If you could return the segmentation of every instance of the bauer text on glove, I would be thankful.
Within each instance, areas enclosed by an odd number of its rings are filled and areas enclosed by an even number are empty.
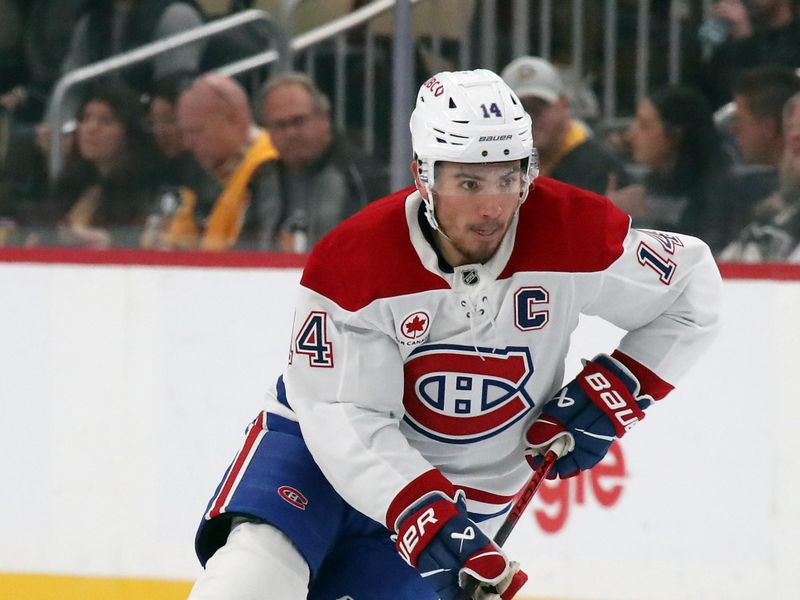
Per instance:
[[[583,370],[552,399],[545,405],[542,413],[529,429],[526,436],[528,447],[526,453],[529,461],[534,468],[542,462],[542,456],[556,439],[563,436],[568,437],[567,452],[555,464],[549,477],[569,477],[594,466],[604,457],[614,440],[619,438],[645,417],[644,411],[652,401],[651,397],[640,394],[640,384],[630,370],[617,360],[602,353],[584,364]]]
[[[512,569],[502,550],[491,541],[467,515],[463,494],[459,491],[454,500],[440,492],[434,492],[413,503],[398,519],[396,546],[398,552],[411,566],[415,567],[430,586],[438,593],[441,600],[457,600],[461,598],[461,587],[469,576],[479,580],[482,586],[493,586],[505,583]],[[520,580],[524,583],[524,573],[515,579],[515,584],[506,586],[511,595],[497,594],[498,599],[509,600],[522,584],[515,585]]]

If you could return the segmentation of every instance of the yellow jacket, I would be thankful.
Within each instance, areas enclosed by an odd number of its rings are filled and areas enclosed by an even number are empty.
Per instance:
[[[244,220],[245,211],[250,201],[248,186],[257,169],[266,162],[278,158],[278,154],[265,130],[259,130],[258,136],[246,152],[241,162],[225,183],[223,191],[214,203],[200,245],[202,250],[225,250],[234,245],[238,239]],[[186,248],[197,244],[198,228],[194,221],[194,201],[191,206],[182,206],[176,213],[165,236],[167,243],[172,246]]]

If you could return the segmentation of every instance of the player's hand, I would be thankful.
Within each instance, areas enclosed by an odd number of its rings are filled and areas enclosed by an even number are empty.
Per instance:
[[[568,439],[565,453],[554,465],[549,477],[570,477],[597,464],[605,455],[615,439],[620,438],[632,427],[644,418],[644,411],[652,402],[652,397],[640,394],[640,384],[633,374],[621,363],[608,355],[602,354],[585,363],[583,370],[552,399],[546,404],[542,413],[529,429],[526,436],[528,446],[526,457],[534,468],[543,461],[543,456],[555,440],[565,435]]]
[[[474,594],[472,595],[471,600],[508,600],[514,597],[528,579],[527,575],[522,571],[519,564],[515,561],[511,561],[509,571],[505,578],[493,586],[479,586]]]
[[[396,540],[397,551],[411,566],[415,568],[442,600],[461,600],[462,587],[470,576],[481,582],[480,588],[472,597],[477,600],[503,599],[510,600],[523,584],[526,578],[518,566],[510,563],[500,548],[493,543],[467,515],[463,493],[458,492],[455,500],[438,491],[427,495],[409,507],[399,519]]]

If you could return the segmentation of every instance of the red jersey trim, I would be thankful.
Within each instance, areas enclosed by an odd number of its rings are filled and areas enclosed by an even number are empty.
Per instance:
[[[674,386],[665,381],[649,369],[631,357],[616,349],[611,356],[617,360],[630,370],[640,383],[641,388],[640,392],[651,396],[656,400],[661,400],[674,389]]]
[[[439,470],[434,468],[424,473],[412,481],[399,492],[389,506],[386,516],[386,525],[389,530],[394,531],[397,520],[404,511],[415,502],[427,494],[433,492],[442,492],[450,498],[455,498],[456,488]]]
[[[459,485],[457,488],[463,490],[466,495],[468,500],[479,502],[487,504],[504,505],[514,500],[518,494],[508,495],[499,495],[483,490]]]

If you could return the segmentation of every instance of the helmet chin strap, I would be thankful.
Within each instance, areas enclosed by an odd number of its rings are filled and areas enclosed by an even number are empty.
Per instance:
[[[439,223],[435,215],[435,202],[434,193],[429,183],[425,181],[424,186],[426,193],[426,197],[422,197],[425,204],[425,216],[431,228],[435,232],[437,232],[453,244],[453,241],[444,230]]]
[[[435,208],[434,193],[430,184],[426,180],[423,184],[426,193],[423,199],[425,206],[425,216],[432,230],[441,232],[446,237],[435,215]]]
[[[449,235],[445,231],[439,223],[435,215],[435,201],[432,191],[427,183],[424,186],[427,193],[428,199],[423,198],[425,205],[425,216],[432,230],[437,232],[455,246],[455,243]],[[518,212],[522,204],[526,199],[528,194],[529,186],[526,185],[524,191],[520,193],[520,198],[517,206],[515,212]]]

